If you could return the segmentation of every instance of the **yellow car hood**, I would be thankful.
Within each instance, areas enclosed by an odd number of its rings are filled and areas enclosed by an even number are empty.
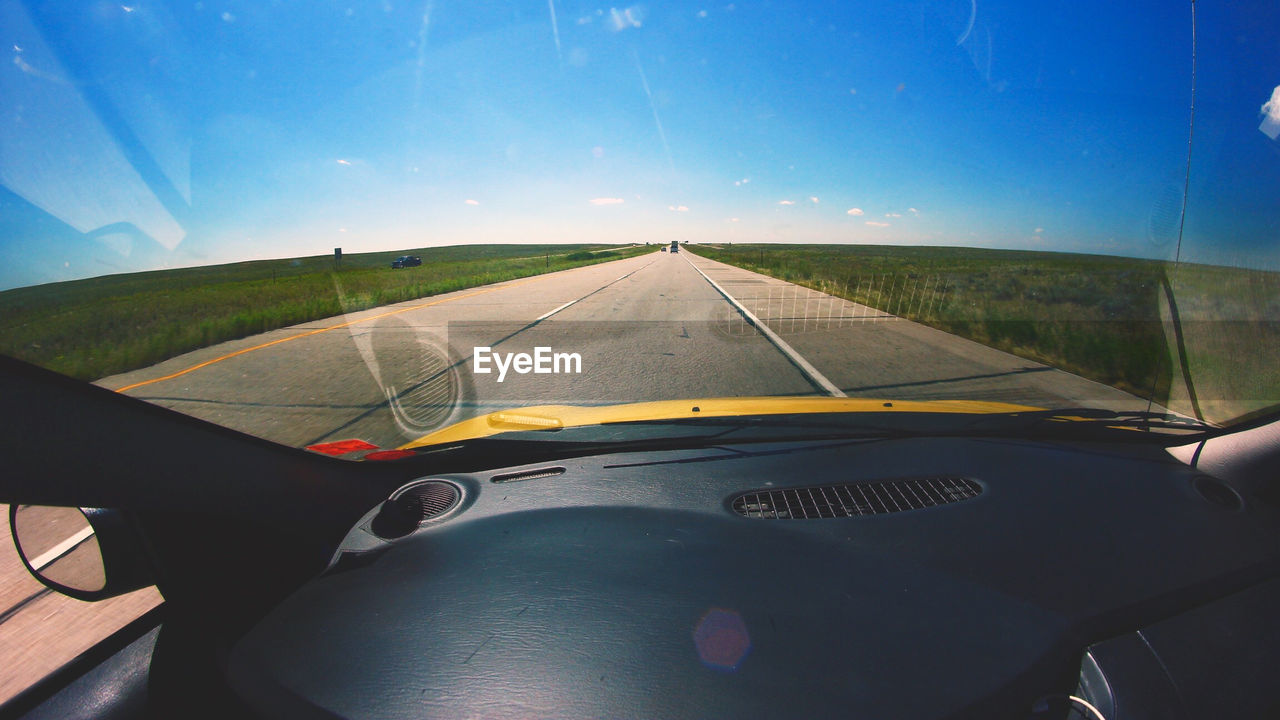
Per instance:
[[[992,414],[1043,410],[1037,407],[994,402],[951,400],[919,401],[892,401],[879,399],[812,397],[734,397],[661,401],[599,406],[542,405],[501,411],[462,421],[423,436],[401,447],[407,449],[484,437],[507,432],[544,430],[612,423],[709,417],[821,413],[844,413],[859,412]]]

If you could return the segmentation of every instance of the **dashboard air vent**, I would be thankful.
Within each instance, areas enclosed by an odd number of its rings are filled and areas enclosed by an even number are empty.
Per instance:
[[[425,522],[442,517],[459,506],[462,499],[461,489],[451,482],[433,479],[412,483],[402,488],[385,501],[372,522],[371,528],[378,536],[390,539],[408,534]]]
[[[732,509],[741,516],[754,518],[787,519],[837,518],[898,512],[926,508],[973,498],[982,493],[982,487],[974,481],[962,478],[943,477],[752,491],[736,496],[731,503]]]
[[[1192,487],[1207,501],[1226,509],[1236,511],[1243,507],[1243,501],[1237,492],[1225,484],[1211,477],[1200,475],[1192,479]]]
[[[410,489],[399,496],[398,500],[414,511],[420,517],[420,521],[426,521],[437,517],[452,509],[462,498],[457,487],[451,483],[439,481],[427,481]]]

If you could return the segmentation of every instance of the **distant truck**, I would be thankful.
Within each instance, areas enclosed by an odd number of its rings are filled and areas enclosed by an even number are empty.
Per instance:
[[[391,268],[395,269],[420,266],[422,263],[421,258],[417,256],[400,256],[391,262]]]
[[[670,247],[670,253],[679,253],[679,245],[678,241],[672,240]]]

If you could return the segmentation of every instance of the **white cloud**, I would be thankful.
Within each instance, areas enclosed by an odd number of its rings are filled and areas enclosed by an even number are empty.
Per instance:
[[[750,178],[744,178],[735,181],[734,184],[736,186],[741,186],[750,183]]]
[[[920,213],[919,212],[916,208],[912,207],[913,208],[908,208],[908,212],[912,214],[913,215],[917,215]]]
[[[599,206],[623,204],[625,202],[623,198],[601,197],[592,199],[589,202],[594,205]]]
[[[885,216],[887,218],[901,218],[902,216],[901,214],[897,213],[886,213]]]
[[[467,199],[463,202],[468,205],[473,206],[477,206],[480,204],[477,200],[471,199]]]
[[[345,159],[338,159],[336,162],[341,165],[348,166],[352,165],[350,161]]]
[[[1040,227],[1036,227],[1034,231],[1035,233],[1040,234],[1038,233],[1043,233],[1044,229]]]
[[[740,222],[740,218],[736,217],[731,217],[733,218],[729,218],[729,222],[731,222],[735,223]]]
[[[788,200],[782,200],[784,201],[779,201],[778,205],[788,206],[795,205],[794,201]]]
[[[891,225],[887,222],[871,221],[866,221],[866,226],[877,227],[887,227]]]
[[[855,208],[850,208],[847,212],[848,215],[853,216],[860,216],[864,214],[864,212],[861,208],[853,207]]]
[[[701,10],[697,13],[697,17],[701,18],[705,18],[708,16],[708,12],[704,9],[705,10]]]
[[[683,205],[677,206],[668,206],[668,210],[676,212],[688,212],[688,207]]]
[[[1260,112],[1265,116],[1258,129],[1274,141],[1280,138],[1280,85],[1272,90],[1271,98],[1262,105]]]

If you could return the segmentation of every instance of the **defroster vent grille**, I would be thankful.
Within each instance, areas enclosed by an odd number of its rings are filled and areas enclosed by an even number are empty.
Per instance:
[[[899,512],[931,507],[969,499],[981,494],[983,488],[978,483],[964,478],[942,477],[752,491],[737,496],[731,501],[732,509],[741,516],[754,518],[789,519],[838,518]]]

